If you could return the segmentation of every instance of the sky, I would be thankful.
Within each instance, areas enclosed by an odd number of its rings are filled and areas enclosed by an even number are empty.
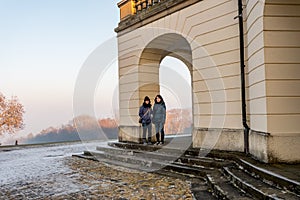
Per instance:
[[[116,36],[114,30],[117,26],[119,21],[119,9],[117,6],[118,0],[14,0],[0,0],[0,90],[8,99],[12,96],[17,96],[21,103],[24,105],[25,111],[24,119],[25,127],[18,135],[25,135],[31,133],[35,134],[51,126],[56,127],[67,123],[74,117],[73,108],[73,96],[76,80],[81,69],[91,53],[100,45],[111,38]],[[118,79],[117,70],[117,61],[111,64],[111,65],[101,83],[110,82],[111,88],[106,88],[106,94],[109,98],[105,99],[96,106],[98,118],[113,117],[114,113],[112,106],[117,106],[116,101],[111,102],[111,98],[115,97],[117,90]],[[171,59],[166,59],[163,64],[166,66],[175,64],[184,65],[177,60]],[[176,108],[176,97],[173,101]],[[166,94],[171,92],[165,89]],[[110,106],[106,106],[109,102]],[[187,70],[183,73],[188,73]]]
[[[119,19],[119,10],[117,6],[117,0],[110,1],[104,0],[6,0],[0,0],[0,90],[8,99],[13,95],[18,97],[20,101],[24,106],[26,112],[24,117],[26,126],[23,132],[37,132],[48,127],[66,123],[73,118],[72,103],[74,85],[78,72],[90,53],[99,45],[110,38],[116,36],[114,30],[117,26]]]

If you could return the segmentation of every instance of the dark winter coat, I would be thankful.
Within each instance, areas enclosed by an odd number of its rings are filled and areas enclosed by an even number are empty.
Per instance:
[[[160,123],[161,121],[164,125],[166,118],[166,107],[164,102],[160,102],[162,103],[155,103],[153,109],[153,117],[152,121],[155,125],[155,123]]]
[[[143,104],[140,108],[139,111],[139,115],[142,119],[142,124],[150,124],[151,122],[151,116],[153,112],[151,107],[151,103],[150,106],[144,103]]]

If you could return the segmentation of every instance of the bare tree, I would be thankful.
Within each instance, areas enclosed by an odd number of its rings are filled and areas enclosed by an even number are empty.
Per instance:
[[[24,128],[23,117],[24,111],[25,113],[24,108],[22,104],[21,104],[16,96],[14,96],[10,99],[7,99],[1,92],[0,94],[0,135],[2,135],[6,133],[11,134],[15,133],[20,130]]]

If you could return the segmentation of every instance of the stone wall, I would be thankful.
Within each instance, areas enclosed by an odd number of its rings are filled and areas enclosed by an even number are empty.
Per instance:
[[[300,154],[295,152],[300,152],[300,132],[298,126],[300,119],[300,70],[299,66],[300,62],[299,56],[300,52],[300,2],[296,0],[276,0],[263,3],[259,1],[251,1],[247,6],[247,37],[249,93],[250,118],[252,134],[250,138],[250,149],[252,154],[267,162],[291,162],[300,161]]]

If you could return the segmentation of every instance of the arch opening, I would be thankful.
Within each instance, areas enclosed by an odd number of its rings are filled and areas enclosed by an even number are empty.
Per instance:
[[[169,33],[160,36],[152,40],[143,51],[140,57],[139,70],[140,78],[139,99],[141,103],[145,95],[147,95],[154,98],[157,94],[162,94],[167,106],[167,117],[165,125],[165,130],[166,134],[192,134],[193,120],[192,86],[192,51],[189,43],[183,36],[173,33]],[[144,79],[142,77],[148,77],[151,76],[150,80]]]
[[[192,80],[191,73],[186,65],[179,59],[171,56],[167,56],[160,62],[159,73],[159,84],[160,94],[163,96],[167,106],[167,118],[165,126],[165,132],[168,134],[186,134],[191,135],[192,131],[193,120],[192,109],[192,91],[191,86]]]

